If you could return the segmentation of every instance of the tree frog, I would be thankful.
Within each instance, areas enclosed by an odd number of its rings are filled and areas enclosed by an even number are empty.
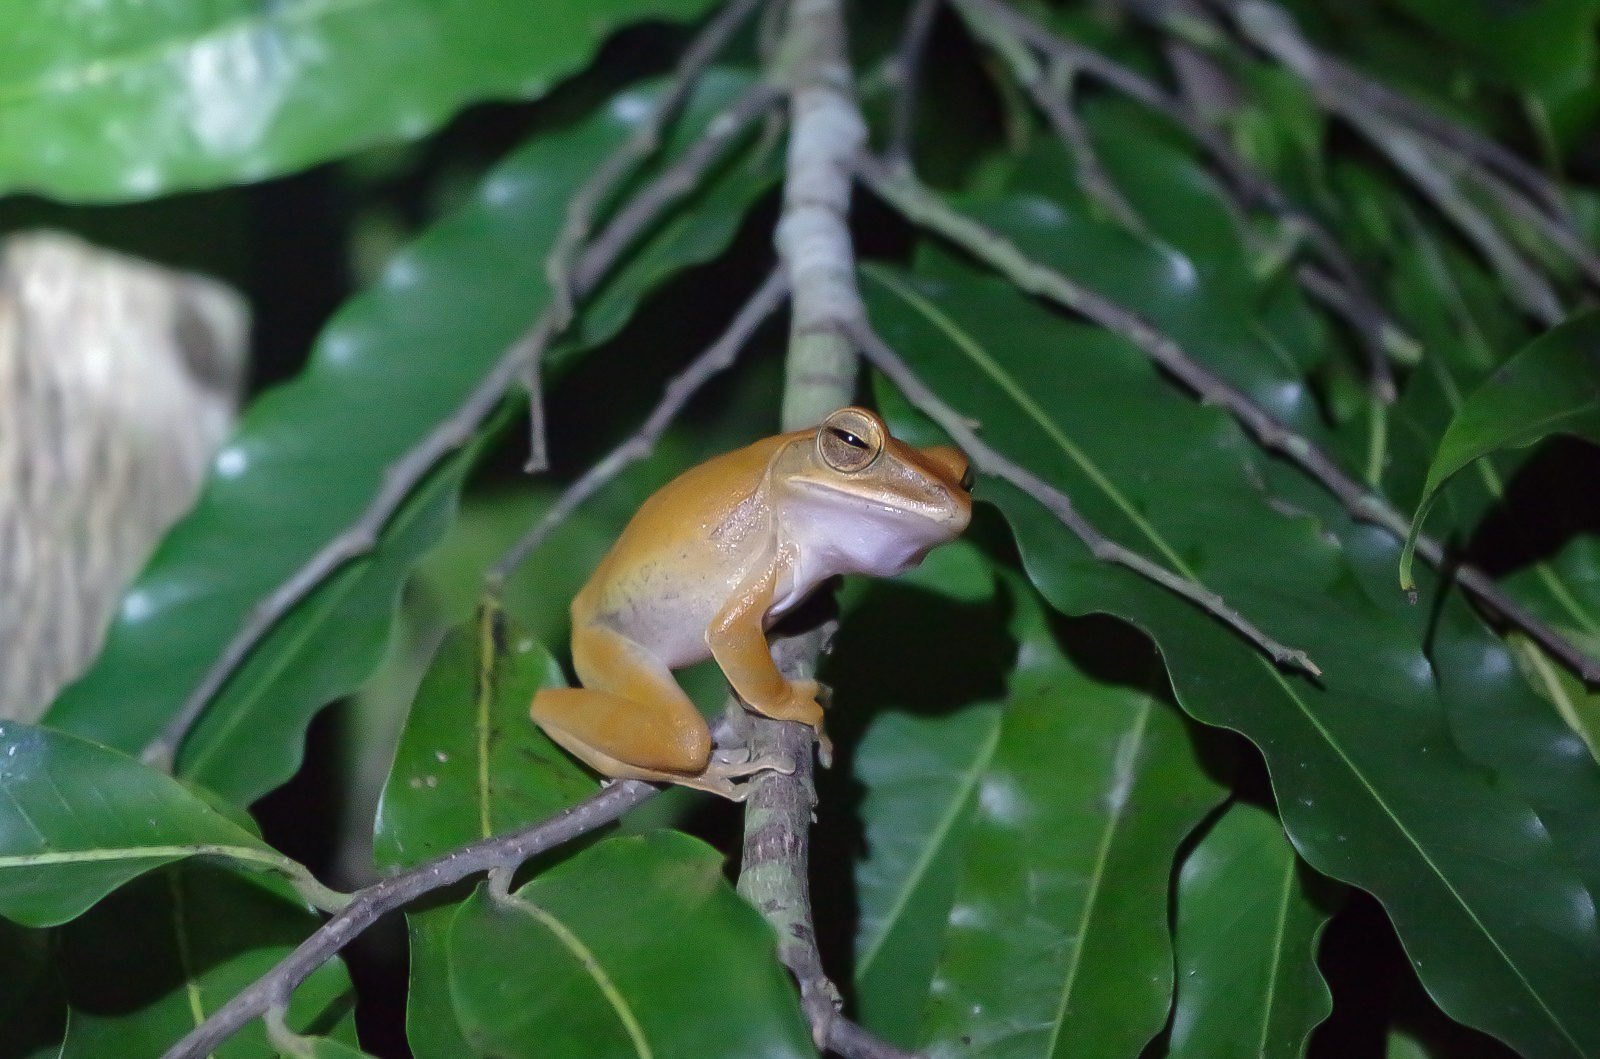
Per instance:
[[[826,579],[844,572],[888,576],[916,566],[933,547],[957,537],[969,523],[971,475],[965,455],[950,446],[916,448],[891,437],[883,421],[870,410],[850,406],[834,412],[815,428],[767,438],[692,468],[663,487],[640,508],[571,605],[573,663],[582,688],[541,690],[532,701],[531,716],[553,740],[606,776],[683,784],[739,800],[744,789],[731,780],[781,763],[712,761],[711,732],[670,671],[713,657],[746,707],[767,717],[804,722],[816,729],[826,752],[817,682],[785,679],[772,660],[765,631]]]

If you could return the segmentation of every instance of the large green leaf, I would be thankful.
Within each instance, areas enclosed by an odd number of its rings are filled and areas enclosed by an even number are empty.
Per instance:
[[[144,744],[186,697],[254,605],[354,518],[380,486],[387,467],[450,412],[547,300],[542,260],[573,190],[649,109],[651,92],[629,93],[570,132],[534,141],[489,174],[475,200],[395,257],[381,285],[353,299],[324,331],[305,375],[260,399],[217,461],[198,508],[173,531],[126,598],[97,665],[57,702],[50,721],[130,752]],[[453,507],[461,465],[438,471],[386,534],[378,552],[327,581],[228,682],[179,759],[180,774],[194,770],[244,803],[293,774],[305,719],[322,704],[354,687],[379,658],[395,596],[414,560],[439,535]],[[633,304],[668,271],[709,258],[723,247],[752,198],[768,186],[766,170],[733,164],[691,203],[694,210],[656,228],[607,291],[605,321],[587,323],[582,348],[611,336]],[[706,80],[668,156],[747,82],[730,73]]]
[[[959,411],[980,421],[989,442],[1069,492],[1090,519],[1122,542],[1204,582],[1277,637],[1309,652],[1325,671],[1317,683],[1277,669],[1204,613],[1117,568],[1096,562],[1043,508],[1008,486],[989,489],[1017,533],[1029,574],[1054,605],[1070,612],[1105,611],[1130,618],[1157,639],[1184,707],[1201,720],[1241,730],[1266,754],[1285,824],[1302,853],[1320,871],[1370,889],[1385,903],[1426,985],[1449,1015],[1496,1033],[1531,1055],[1574,1056],[1600,1051],[1600,1019],[1585,985],[1600,972],[1600,944],[1593,918],[1591,842],[1573,819],[1536,814],[1514,790],[1463,759],[1449,730],[1428,655],[1428,617],[1377,586],[1399,546],[1381,532],[1354,524],[1299,476],[1264,461],[1226,416],[1175,393],[1127,343],[1033,305],[1002,284],[969,275],[923,285],[882,272],[870,287],[875,317],[891,340]],[[1449,595],[1437,603],[1448,614],[1451,661],[1477,658],[1460,682],[1515,676],[1506,651]],[[1029,236],[1035,253],[1070,255],[1056,213],[1013,202],[986,212],[987,219]],[[1526,702],[1514,698],[1497,716],[1505,727],[1519,719]],[[1566,799],[1565,777],[1552,781],[1553,798]]]
[[[158,1056],[227,1001],[273,967],[318,926],[315,917],[248,879],[201,865],[186,865],[151,874],[118,892],[59,932],[59,971],[72,1013],[60,1054],[71,1059],[117,1059]],[[292,997],[287,1019],[290,1026],[354,1039],[347,1017],[353,1006],[350,981],[340,960],[320,966]],[[259,1021],[247,1026],[214,1053],[221,1059],[276,1056]]]
[[[1411,569],[1415,540],[1440,489],[1459,469],[1500,448],[1528,445],[1553,433],[1573,434],[1600,444],[1600,310],[1573,318],[1542,335],[1501,366],[1463,404],[1446,430],[1430,468],[1400,563],[1401,586],[1409,591],[1414,588]]]
[[[11,722],[0,726],[0,872],[0,914],[18,923],[39,926],[61,923],[79,915],[115,888],[155,867],[192,856],[218,857],[247,866],[305,877],[305,870],[230,820],[172,778],[119,753],[65,733]]]
[[[709,6],[708,0],[555,0],[530,10],[515,0],[302,0],[273,4],[228,0],[102,3],[72,0],[0,6],[0,193],[26,188],[64,199],[103,201],[152,197],[170,191],[260,179],[336,157],[368,144],[424,136],[464,104],[480,99],[536,96],[587,62],[604,37],[628,22],[652,18],[693,19]]]
[[[1168,1056],[1186,1059],[1299,1059],[1314,1027],[1332,1011],[1332,997],[1316,966],[1316,940],[1343,895],[1338,887],[1312,873],[1291,849],[1275,816],[1246,803],[1235,803],[1220,817],[1186,858],[1179,878],[1175,934],[1177,985]]]
[[[940,718],[919,718],[887,712],[874,723],[856,752],[856,775],[868,790],[861,810],[868,854],[856,871],[860,910],[854,969],[860,1020],[869,1029],[905,1047],[915,1044],[919,1021],[943,942],[978,787],[992,765],[1000,730],[1000,715],[994,707],[978,705]]]
[[[537,688],[562,684],[561,672],[547,652],[497,611],[488,610],[450,634],[439,648],[413,704],[384,792],[375,829],[375,856],[381,870],[401,870],[469,842],[549,816],[596,791],[596,785],[534,726],[527,711]],[[418,1059],[453,1059],[468,1052],[449,1000],[447,945],[455,904],[440,902],[408,911],[411,971],[407,1017],[409,1042]]]
[[[1099,683],[1083,674],[1057,647],[1038,602],[1025,590],[1016,592],[1013,628],[1020,646],[992,755],[968,789],[973,802],[941,958],[935,972],[923,1035],[932,1056],[1134,1056],[1165,1024],[1173,987],[1171,941],[1166,924],[1169,886],[1179,843],[1223,797],[1223,790],[1202,765],[1185,721],[1173,706],[1145,690]]]
[[[676,831],[609,838],[548,871],[506,898],[494,899],[484,887],[458,910],[450,937],[451,996],[475,1054],[515,1059],[602,1059],[609,1056],[699,1059],[816,1055],[792,985],[778,962],[771,930],[725,881],[720,853]]]

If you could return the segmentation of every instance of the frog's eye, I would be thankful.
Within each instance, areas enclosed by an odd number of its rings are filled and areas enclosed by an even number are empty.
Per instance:
[[[829,416],[817,430],[818,449],[823,459],[832,469],[844,473],[859,472],[873,463],[883,448],[883,429],[871,414],[859,409],[847,408],[838,411]]]

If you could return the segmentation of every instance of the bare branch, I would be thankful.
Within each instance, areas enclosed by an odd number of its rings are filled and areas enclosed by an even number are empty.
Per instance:
[[[1188,355],[1182,347],[1141,316],[1081,286],[1025,254],[1010,241],[954,209],[903,174],[891,175],[881,163],[864,157],[858,169],[870,187],[911,221],[953,242],[1006,277],[1024,291],[1050,300],[1129,340],[1206,402],[1226,408],[1261,445],[1281,454],[1329,490],[1356,520],[1377,524],[1402,541],[1407,536],[1410,521],[1383,498],[1346,473],[1328,454],[1302,435],[1286,427],[1249,398]],[[1600,664],[1506,596],[1489,576],[1466,565],[1452,570],[1456,580],[1480,602],[1537,642],[1591,684],[1600,683]],[[1448,558],[1438,541],[1421,535],[1416,551],[1438,569]]]
[[[1352,108],[1343,118],[1360,132],[1474,245],[1521,309],[1549,327],[1566,316],[1559,298],[1544,276],[1521,257],[1495,224],[1465,195],[1454,176],[1440,164],[1439,153],[1417,137],[1384,116]]]
[[[559,324],[564,327],[574,311],[574,294],[571,283],[575,257],[592,233],[596,212],[638,165],[659,150],[665,130],[678,115],[706,69],[722,53],[731,38],[763,0],[732,0],[712,17],[680,56],[668,86],[649,117],[639,124],[624,146],[606,159],[568,204],[563,225],[546,260],[546,271]]]
[[[620,781],[557,815],[512,833],[476,842],[358,891],[350,902],[268,972],[232,998],[164,1054],[164,1059],[201,1059],[253,1019],[261,1016],[381,917],[425,895],[482,872],[514,868],[530,858],[601,827],[660,792],[658,788],[636,781]]]
[[[663,398],[635,433],[573,482],[534,526],[485,573],[485,585],[491,594],[498,593],[512,572],[532,554],[582,503],[616,478],[625,468],[649,456],[664,432],[698,390],[713,376],[729,367],[752,335],[783,301],[788,285],[782,273],[774,272],[740,309],[723,334],[667,385]]]
[[[353,524],[330,541],[251,611],[238,631],[175,716],[143,750],[142,760],[170,771],[179,745],[202,712],[238,667],[282,617],[343,564],[374,549],[380,531],[416,485],[446,456],[467,444],[483,421],[559,332],[560,316],[552,306],[519,338],[449,416],[384,470],[381,487]],[[612,220],[580,258],[574,271],[573,288],[581,298],[594,290],[627,249],[670,206],[694,188],[727,147],[778,99],[771,86],[759,85],[747,90],[735,103],[711,121],[701,138],[640,191]]]
[[[907,15],[900,45],[895,60],[894,71],[898,92],[896,96],[888,145],[885,155],[890,165],[897,167],[910,165],[915,128],[920,79],[927,43],[943,0],[916,0]]]
[[[826,1044],[828,1049],[847,1059],[918,1059],[919,1053],[907,1052],[874,1037],[857,1024],[839,1016],[831,1023]]]
[[[1090,48],[1058,36],[998,0],[957,0],[958,7],[972,29],[1007,57],[1019,79],[1027,82],[1026,56],[1018,56],[1017,42],[1023,42],[1048,57],[1165,116],[1194,140],[1241,205],[1266,210],[1302,234],[1326,268],[1317,272],[1320,293],[1336,293],[1337,301],[1322,300],[1362,338],[1372,393],[1386,404],[1394,399],[1393,377],[1386,356],[1409,362],[1416,358],[1417,344],[1380,307],[1337,239],[1314,215],[1298,206],[1264,174],[1257,170],[1192,106],[1143,75]]]

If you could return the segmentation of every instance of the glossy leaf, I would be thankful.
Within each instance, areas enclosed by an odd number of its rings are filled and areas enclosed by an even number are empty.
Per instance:
[[[1343,895],[1340,888],[1310,871],[1290,847],[1274,815],[1244,802],[1231,805],[1186,857],[1178,882],[1176,926],[1177,990],[1167,1055],[1184,1059],[1296,1059],[1304,1053],[1310,1033],[1332,1010],[1332,997],[1316,966],[1317,939]]]
[[[777,960],[772,934],[759,915],[738,897],[723,877],[721,854],[675,831],[609,838],[547,871],[505,899],[495,899],[483,887],[459,909],[452,929],[450,955],[452,995],[457,1013],[477,1054],[545,1059],[653,1056],[657,1059],[816,1055],[793,988]]]
[[[945,717],[921,718],[886,712],[872,725],[856,752],[856,775],[868,791],[861,809],[868,855],[856,868],[859,909],[854,973],[861,1023],[887,1039],[908,1048],[916,1043],[918,1023],[941,949],[979,785],[992,766],[1000,732],[1001,715],[993,706],[974,706]]]
[[[1243,731],[1267,756],[1284,822],[1302,853],[1318,870],[1369,889],[1385,903],[1429,991],[1451,1016],[1491,1030],[1531,1055],[1576,1056],[1600,1048],[1600,1019],[1581,985],[1600,971],[1588,879],[1587,838],[1573,819],[1541,818],[1517,792],[1495,783],[1457,751],[1423,645],[1428,639],[1427,617],[1376,586],[1399,546],[1377,530],[1351,525],[1328,499],[1295,475],[1262,463],[1228,418],[1173,391],[1132,348],[1104,333],[1065,320],[992,281],[970,277],[919,286],[881,273],[872,287],[875,317],[893,342],[962,413],[981,420],[988,441],[1064,488],[1102,530],[1181,572],[1194,574],[1275,636],[1308,651],[1325,672],[1318,684],[1278,670],[1192,606],[1091,558],[1042,508],[1015,490],[994,484],[988,491],[1017,532],[1028,573],[1053,604],[1073,614],[1098,609],[1130,618],[1157,639],[1183,706],[1199,719]],[[1513,672],[1503,646],[1483,632],[1457,598],[1445,598],[1454,662],[1477,658],[1453,689]],[[1032,249],[1046,256],[1075,253],[1055,214],[1003,203],[985,217],[1031,237]],[[1235,360],[1241,373],[1251,370],[1247,348]]]
[[[356,517],[381,484],[385,469],[449,413],[541,307],[547,294],[542,261],[570,194],[648,109],[649,93],[630,93],[572,131],[534,141],[491,172],[474,202],[438,224],[390,264],[383,284],[353,299],[324,331],[305,374],[259,400],[217,462],[198,508],[175,529],[125,600],[98,663],[53,707],[51,722],[125,750],[137,750],[177,708],[255,604]],[[378,659],[398,589],[417,555],[437,538],[454,505],[459,464],[438,470],[397,520],[378,552],[326,581],[227,684],[178,761],[245,803],[293,774],[306,718],[329,700],[352,689]],[[642,294],[668,271],[717,254],[767,177],[746,167],[731,166],[696,200],[693,224],[665,224],[635,253],[611,293],[609,324],[585,332],[587,341],[604,340]],[[706,80],[676,145],[745,84],[736,75],[716,75]]]
[[[943,951],[935,973],[923,1036],[930,1056],[1119,1056],[1136,1054],[1165,1024],[1172,991],[1172,948],[1166,925],[1167,893],[1179,844],[1224,795],[1202,766],[1184,720],[1175,708],[1143,690],[1099,684],[1079,671],[1054,643],[1039,606],[1026,592],[1017,592],[1013,630],[1021,644],[992,757],[979,777]]]
[[[495,98],[534,97],[586,63],[607,35],[631,21],[659,18],[691,20],[708,8],[705,0],[556,0],[532,14],[516,1],[313,0],[266,6],[243,0],[96,3],[5,4],[0,20],[0,191],[31,190],[67,200],[143,199],[169,191],[257,180],[340,156],[372,143],[415,139],[433,130],[466,102]]]
[[[1572,434],[1600,444],[1600,314],[1599,310],[1570,320],[1541,336],[1495,371],[1492,377],[1466,400],[1445,432],[1429,470],[1400,565],[1401,586],[1413,590],[1411,565],[1415,540],[1440,489],[1458,470],[1500,448],[1528,445],[1553,433]]]
[[[1484,73],[1511,87],[1539,91],[1557,98],[1593,81],[1596,61],[1595,32],[1600,19],[1600,7],[1591,0],[1543,0],[1539,3],[1505,4],[1490,0],[1401,0],[1399,6],[1456,46]]]
[[[59,942],[61,973],[72,1015],[60,1055],[76,1059],[161,1055],[203,1019],[275,965],[318,926],[317,918],[247,878],[200,865],[186,865],[150,875],[123,889],[62,930]],[[296,1029],[353,1037],[346,1017],[353,1006],[350,982],[339,960],[320,966],[292,997],[286,1021]],[[216,1051],[219,1059],[278,1056],[257,1020]]]
[[[113,889],[155,867],[192,856],[220,857],[252,868],[290,871],[296,866],[168,776],[116,752],[64,733],[8,721],[0,727],[0,783],[6,794],[0,805],[0,914],[23,925],[42,926],[64,922],[78,916]]]
[[[1593,656],[1600,657],[1600,540],[1591,536],[1575,538],[1548,562],[1506,578],[1505,587],[1556,630]],[[1600,692],[1590,691],[1572,673],[1528,639],[1519,637],[1512,640],[1519,666],[1531,687],[1554,708],[1560,717],[1584,741],[1591,755],[1600,761]]]
[[[375,830],[375,854],[380,870],[404,869],[480,838],[546,817],[596,791],[596,784],[544,736],[528,717],[529,704],[537,688],[563,684],[559,668],[541,646],[495,610],[486,612],[451,633],[439,647],[410,712],[383,795]],[[407,910],[412,964],[407,1016],[409,1042],[419,1059],[448,1059],[468,1053],[449,1001],[446,948],[454,903]]]

